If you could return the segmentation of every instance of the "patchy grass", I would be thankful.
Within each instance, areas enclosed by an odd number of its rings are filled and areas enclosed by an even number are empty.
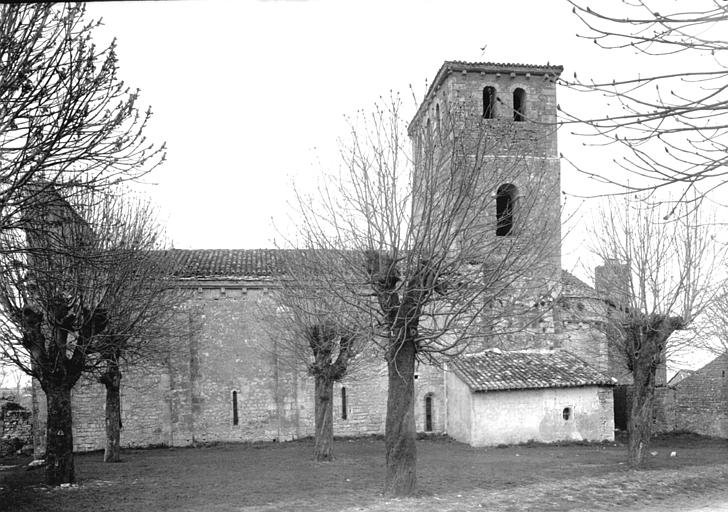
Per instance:
[[[684,510],[728,500],[728,442],[689,435],[656,438],[645,471],[634,472],[625,468],[626,450],[622,443],[560,446],[532,444],[499,448],[474,448],[440,437],[418,440],[418,465],[419,497],[398,500],[381,497],[384,457],[383,440],[375,438],[335,441],[335,462],[318,464],[311,459],[312,440],[287,443],[231,444],[179,449],[125,450],[121,464],[103,464],[101,452],[77,455],[76,464],[79,486],[52,488],[42,485],[43,471],[17,467],[0,470],[0,510],[25,511],[117,511],[158,510],[227,512],[232,511],[454,511],[482,510],[501,511],[532,510]],[[29,462],[18,458],[0,460],[2,467]]]

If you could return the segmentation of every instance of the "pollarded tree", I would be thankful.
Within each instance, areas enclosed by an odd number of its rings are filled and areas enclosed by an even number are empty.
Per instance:
[[[588,29],[585,38],[593,40],[600,48],[636,54],[647,62],[632,74],[619,74],[602,81],[580,79],[562,80],[562,85],[603,97],[601,114],[596,116],[570,111],[565,113],[565,121],[585,123],[590,129],[581,131],[585,135],[596,136],[594,144],[603,144],[605,139],[626,151],[614,162],[628,173],[598,176],[600,180],[625,186],[630,190],[643,190],[677,184],[687,191],[700,182],[705,182],[701,188],[704,193],[726,182],[728,157],[728,49],[728,5],[712,0],[697,0],[686,6],[676,3],[672,6],[649,0],[590,5],[580,0],[568,0],[575,13]],[[593,170],[577,162],[577,167],[584,168],[593,176]]]
[[[689,350],[695,340],[691,337],[670,336],[676,331],[686,329],[711,303],[720,284],[713,271],[724,255],[724,251],[716,241],[714,224],[701,222],[699,209],[687,203],[651,205],[641,200],[630,200],[621,208],[617,201],[612,201],[610,210],[604,214],[604,222],[596,236],[595,246],[597,254],[606,260],[622,263],[611,267],[611,275],[606,276],[610,291],[610,303],[605,326],[610,350],[633,378],[632,407],[628,417],[628,460],[631,467],[641,467],[651,438],[657,369],[665,363],[667,357]],[[671,211],[677,211],[675,220],[665,220]]]
[[[413,157],[396,97],[367,116],[362,114],[351,122],[350,139],[341,145],[342,169],[338,175],[328,177],[315,198],[302,195],[299,202],[300,242],[309,267],[320,269],[317,285],[332,297],[326,303],[338,301],[359,310],[358,333],[367,330],[384,354],[388,369],[388,392],[385,434],[386,456],[385,494],[408,495],[417,487],[414,409],[414,371],[417,358],[437,362],[489,343],[493,339],[528,327],[506,319],[533,317],[534,298],[549,293],[559,273],[559,218],[557,164],[534,148],[549,135],[549,124],[515,123],[510,119],[484,119],[479,106],[464,101],[451,108],[444,102],[438,104],[435,124],[420,116],[408,128],[415,152]]]
[[[145,276],[150,234],[138,230],[144,223],[129,225],[118,209],[109,206],[110,199],[90,195],[72,205],[44,187],[43,199],[37,208],[28,208],[23,222],[28,230],[5,230],[0,239],[3,260],[0,266],[0,332],[3,338],[2,356],[39,382],[46,396],[47,408],[46,452],[46,480],[50,485],[74,481],[71,391],[81,376],[113,361],[109,354],[129,354],[133,347],[126,336],[129,332],[143,337],[141,328],[145,322],[146,306],[153,307],[163,319],[167,312],[155,303],[130,305],[129,300],[155,299],[141,281]],[[127,291],[132,283],[140,290],[136,298]],[[134,317],[127,317],[124,308],[142,311]],[[155,283],[151,290],[159,291]],[[78,201],[83,196],[73,195]],[[161,260],[154,264],[166,264]]]
[[[24,210],[40,200],[44,187],[65,198],[82,191],[104,189],[121,181],[138,178],[151,170],[164,159],[162,147],[156,147],[144,139],[144,131],[152,111],[140,112],[137,106],[138,92],[129,88],[117,75],[116,42],[100,49],[93,44],[92,35],[98,22],[84,19],[85,4],[7,4],[0,7],[0,140],[0,229],[16,228]]]
[[[117,75],[116,43],[98,49],[91,39],[96,22],[84,20],[84,4],[15,4],[2,6],[0,14],[0,198],[0,227],[5,263],[13,264],[3,269],[4,308],[7,336],[2,340],[4,353],[24,352],[34,363],[21,356],[13,360],[32,374],[58,358],[69,360],[58,366],[53,378],[41,379],[57,397],[48,416],[60,422],[54,432],[70,433],[67,395],[81,365],[70,346],[89,344],[89,337],[104,329],[107,322],[104,312],[97,309],[97,278],[93,269],[107,257],[99,253],[100,249],[83,245],[84,230],[71,213],[66,213],[66,205],[82,205],[87,192],[105,190],[121,181],[135,179],[147,173],[164,159],[162,149],[145,141],[144,133],[151,111],[140,112],[137,107],[138,93],[124,84]],[[74,478],[69,437],[49,439],[51,462],[47,473],[49,482],[58,483]],[[58,290],[52,290],[53,279],[70,282]],[[29,278],[38,283],[40,302],[35,297]],[[20,332],[25,336],[25,345],[16,344]],[[55,345],[43,342],[54,338]],[[56,304],[51,309],[51,296]]]
[[[26,208],[24,222],[28,227],[27,231],[3,230],[1,239],[3,258],[0,273],[0,307],[2,314],[3,356],[27,374],[37,379],[46,395],[47,405],[46,479],[49,484],[72,482],[74,478],[70,392],[85,368],[87,356],[94,336],[106,328],[108,321],[101,304],[106,291],[106,268],[110,262],[105,247],[98,246],[98,239],[89,236],[89,224],[59,196],[51,194],[45,186],[44,199],[36,208]]]
[[[349,289],[343,285],[333,294],[322,280],[321,269],[310,266],[311,260],[306,251],[285,251],[277,287],[272,294],[272,301],[265,302],[269,310],[265,312],[268,332],[274,339],[278,357],[295,367],[303,367],[314,378],[314,413],[315,417],[314,458],[320,462],[333,460],[333,384],[348,376],[379,362],[372,353],[372,346],[366,319],[361,318],[361,310],[351,304],[357,297],[344,298]]]
[[[175,277],[176,265],[173,252],[164,250],[164,238],[150,202],[130,201],[112,197],[99,198],[94,208],[98,212],[93,229],[104,237],[104,243],[113,255],[113,265],[105,268],[107,292],[101,304],[107,319],[106,329],[96,335],[89,347],[86,373],[97,378],[106,387],[105,427],[106,431],[104,462],[118,462],[120,458],[121,401],[120,392],[123,367],[134,366],[137,370],[160,364],[172,347],[191,334],[192,322],[184,321],[181,307],[186,297],[176,285]]]

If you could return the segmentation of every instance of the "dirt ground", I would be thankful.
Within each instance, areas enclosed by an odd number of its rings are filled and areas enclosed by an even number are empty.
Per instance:
[[[416,511],[619,510],[728,510],[728,441],[687,435],[658,438],[654,440],[646,469],[638,472],[625,469],[626,449],[622,443],[591,445],[527,445],[497,448],[472,448],[443,437],[418,441],[418,497],[405,499],[387,499],[382,496],[384,448],[382,439],[336,440],[334,463],[315,463],[311,458],[313,443],[309,440],[288,443],[230,444],[196,448],[124,450],[121,464],[104,464],[100,452],[76,455],[78,485],[53,489],[42,485],[43,469],[27,470],[28,459],[0,459],[0,511],[123,511],[158,510],[227,512],[232,511]]]

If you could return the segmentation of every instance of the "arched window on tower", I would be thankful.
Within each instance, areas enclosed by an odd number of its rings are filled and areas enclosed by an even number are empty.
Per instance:
[[[513,92],[513,121],[520,122],[525,120],[525,113],[526,93],[524,89],[520,88],[516,88]]]
[[[495,116],[495,112],[496,92],[495,87],[490,86],[486,86],[483,90],[483,117],[486,119],[493,119]]]
[[[342,387],[341,390],[341,418],[342,420],[346,420],[348,415],[347,412],[347,400],[346,387]]]
[[[503,184],[498,188],[496,198],[496,236],[505,236],[512,233],[515,219],[514,216],[518,195],[518,191],[516,186],[512,184]]]

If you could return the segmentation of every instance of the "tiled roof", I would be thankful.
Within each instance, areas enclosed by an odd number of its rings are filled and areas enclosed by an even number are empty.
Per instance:
[[[562,269],[561,277],[562,291],[562,296],[573,297],[586,297],[598,299],[600,296],[598,292],[592,287],[573,275],[568,271]]]
[[[176,276],[184,278],[215,278],[232,277],[236,278],[253,277],[269,277],[281,271],[283,259],[287,251],[276,249],[238,249],[186,250],[174,249],[170,251],[177,266]]]
[[[445,61],[441,68],[450,69],[456,71],[460,71],[465,70],[469,71],[498,72],[508,72],[525,73],[542,74],[546,73],[554,75],[559,75],[563,70],[563,66],[559,65],[537,65],[522,63],[505,63],[483,62],[451,61]]]
[[[215,277],[268,277],[284,271],[284,257],[290,251],[282,249],[173,249],[164,253],[172,256],[178,269],[176,275],[180,277],[196,278]],[[595,295],[595,290],[565,270],[562,270],[562,284],[565,290],[570,290],[569,295]]]
[[[563,66],[557,65],[537,65],[518,63],[471,62],[459,61],[445,61],[438,71],[412,121],[410,124],[410,128],[414,125],[414,121],[418,118],[421,112],[430,101],[432,97],[438,88],[444,81],[450,73],[456,72],[513,73],[524,75],[528,73],[535,75],[549,75],[555,78],[559,76],[563,70]]]
[[[454,371],[472,391],[485,391],[577,387],[597,385],[608,386],[614,385],[611,379],[572,354],[564,351],[554,351],[546,353],[486,351],[478,354],[463,356],[452,363]]]

